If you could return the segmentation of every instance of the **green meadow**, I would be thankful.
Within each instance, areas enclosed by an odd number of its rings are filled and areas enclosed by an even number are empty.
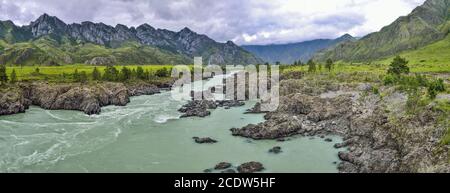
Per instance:
[[[17,66],[7,67],[7,74],[10,75],[13,70],[15,70],[19,81],[44,80],[52,81],[56,81],[60,80],[63,82],[60,77],[64,74],[73,74],[76,70],[80,73],[84,71],[88,74],[91,74],[95,67],[101,72],[102,74],[107,66],[93,66],[81,64],[75,65],[53,66],[22,66],[24,67]],[[144,70],[154,74],[157,70],[165,68],[170,69],[174,65],[127,65],[126,67],[131,70],[135,69],[139,66],[143,68]],[[123,66],[117,65],[116,68],[120,71]]]

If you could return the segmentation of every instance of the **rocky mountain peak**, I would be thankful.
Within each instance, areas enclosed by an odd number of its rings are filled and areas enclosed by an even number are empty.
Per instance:
[[[231,46],[238,46],[232,41],[230,40],[226,42],[226,45]]]
[[[43,35],[54,34],[59,34],[65,31],[67,24],[66,24],[58,18],[53,16],[49,16],[48,14],[43,14],[35,21],[30,24],[31,28],[31,33],[32,31],[33,36],[38,37]]]
[[[143,24],[139,26],[136,28],[137,30],[146,31],[156,31],[156,29],[150,25],[146,23],[144,24]]]
[[[349,34],[347,33],[343,35],[336,39],[336,41],[340,42],[347,41],[351,41],[357,39],[355,38]]]
[[[124,30],[125,31],[130,29],[126,26],[121,24],[118,24],[114,27],[118,30]]]
[[[184,27],[179,33],[196,33],[194,32],[190,29],[188,27]]]

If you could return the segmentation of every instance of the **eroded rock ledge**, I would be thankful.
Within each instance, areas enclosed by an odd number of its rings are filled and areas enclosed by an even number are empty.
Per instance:
[[[340,172],[394,172],[450,172],[448,146],[441,146],[440,140],[447,129],[437,124],[437,118],[441,116],[440,112],[434,111],[431,104],[422,112],[413,117],[404,115],[406,99],[403,94],[393,91],[386,91],[387,94],[383,98],[370,92],[370,85],[341,85],[332,83],[323,85],[312,83],[318,89],[313,89],[309,84],[300,80],[282,81],[280,105],[277,111],[267,113],[265,117],[266,121],[259,124],[246,126],[242,128],[231,128],[232,135],[261,140],[259,139],[282,139],[286,137],[295,135],[312,136],[335,135],[342,136],[344,141],[335,145],[336,148],[344,148],[338,155],[342,162],[337,165]]]
[[[40,106],[45,109],[54,110],[75,110],[82,111],[88,115],[100,113],[103,106],[112,105],[123,106],[130,102],[129,96],[148,95],[155,94],[160,92],[160,88],[152,84],[140,83],[129,85],[121,83],[116,83],[80,84],[51,84],[40,82],[33,83],[21,83],[12,88],[4,89],[0,94],[0,115],[7,115],[11,114],[22,113],[32,105]]]

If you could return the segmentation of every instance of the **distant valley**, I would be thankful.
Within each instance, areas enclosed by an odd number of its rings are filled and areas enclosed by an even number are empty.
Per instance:
[[[356,41],[357,39],[348,34],[346,34],[336,39],[320,39],[302,42],[296,43],[282,44],[260,45],[247,45],[241,46],[245,49],[266,61],[267,62],[274,64],[277,62],[284,64],[292,64],[297,61],[301,61],[305,63],[312,58],[315,53],[322,50],[333,46],[341,42]]]

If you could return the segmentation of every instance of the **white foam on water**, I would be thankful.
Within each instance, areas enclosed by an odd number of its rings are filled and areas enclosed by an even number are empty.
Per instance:
[[[55,119],[65,121],[70,121],[68,119],[64,119],[57,116],[51,113],[50,111],[46,110],[45,109],[45,113],[51,117]]]
[[[118,138],[119,136],[122,132],[121,128],[117,128],[117,129],[114,133],[115,138]]]
[[[165,123],[169,121],[170,120],[175,120],[180,119],[180,116],[167,115],[163,114],[164,115],[159,115],[154,118],[154,122],[162,124],[163,123]]]

